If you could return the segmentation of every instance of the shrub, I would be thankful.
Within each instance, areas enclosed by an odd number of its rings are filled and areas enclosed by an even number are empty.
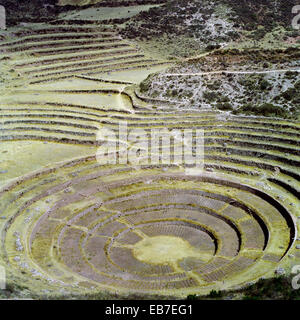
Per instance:
[[[223,103],[230,102],[230,100],[228,96],[220,96],[218,100],[218,101]]]
[[[218,99],[219,95],[217,92],[207,91],[205,91],[203,95],[204,99],[205,99],[210,102],[216,101]]]
[[[217,81],[219,80],[215,81],[212,83],[207,84],[207,87],[211,90],[217,90],[219,89],[221,85],[221,81]]]
[[[285,78],[290,79],[292,79],[298,76],[298,72],[291,71],[287,71],[285,74]]]
[[[224,102],[226,103],[217,103],[216,107],[220,110],[225,110],[223,111],[227,110],[231,110],[233,109],[232,105],[228,102]]]
[[[223,295],[224,294],[220,291],[212,290],[209,295],[210,298],[221,298]]]
[[[145,92],[149,90],[151,85],[151,76],[148,76],[145,80],[140,83],[140,88],[141,92]]]
[[[195,294],[191,294],[187,296],[187,300],[197,300],[197,295]]]
[[[265,103],[261,105],[260,105],[257,111],[259,115],[270,116],[274,115],[279,116],[284,116],[285,114],[284,110],[280,107],[272,104],[270,103]]]
[[[289,101],[290,101],[297,97],[298,92],[297,91],[295,88],[291,88],[287,89],[285,92],[284,91],[282,95],[284,98],[285,99]]]
[[[260,88],[261,90],[265,90],[271,88],[271,84],[266,80],[265,79],[261,81],[260,84]]]
[[[206,47],[206,51],[209,51],[221,48],[222,47],[218,44],[211,44]]]

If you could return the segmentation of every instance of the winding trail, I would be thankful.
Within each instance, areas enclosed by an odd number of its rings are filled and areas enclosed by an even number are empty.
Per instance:
[[[261,74],[276,73],[295,72],[299,72],[300,74],[300,69],[277,69],[273,70],[263,70],[259,71],[255,70],[251,71],[242,71],[228,70],[212,71],[208,72],[188,73],[167,73],[159,75],[162,77],[177,76],[193,76],[202,75],[221,74]]]

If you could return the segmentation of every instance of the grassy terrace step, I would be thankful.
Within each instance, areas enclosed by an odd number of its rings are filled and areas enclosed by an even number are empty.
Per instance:
[[[259,137],[259,139],[254,135],[242,133],[235,134],[231,132],[226,131],[226,129],[223,129],[219,132],[214,131],[210,132],[205,131],[206,143],[210,143],[229,144],[222,150],[225,152],[230,152],[232,145],[236,145],[242,147],[243,149],[254,148],[254,150],[261,145],[267,150],[276,150],[282,153],[286,153],[290,154],[299,155],[299,150],[293,149],[291,145],[299,146],[299,141],[285,139],[274,137],[269,137],[268,142],[271,142],[271,144],[265,145],[263,141],[267,139],[263,137]],[[18,114],[1,114],[2,118],[15,118],[42,117],[52,117],[69,118],[80,119],[84,121],[94,121],[88,118],[82,117],[73,117],[75,116],[60,114],[62,115],[52,114]],[[82,93],[85,91],[67,91],[68,94],[73,92]],[[103,90],[97,90],[94,92],[106,92]],[[236,140],[227,139],[228,136]],[[253,139],[258,140],[253,143]],[[102,121],[101,123],[106,123],[106,121]],[[59,93],[62,91],[57,91],[55,92]],[[220,136],[217,136],[218,132]],[[8,122],[2,123],[4,124]]]
[[[133,70],[145,68],[150,69],[152,67],[163,65],[168,65],[171,63],[167,62],[152,62],[154,63],[143,64],[135,66],[130,67],[118,68],[111,69],[110,72],[113,72],[127,70]],[[85,75],[92,75],[98,73],[96,72],[88,72],[90,73],[85,73]]]
[[[115,38],[111,37],[104,38],[101,36],[97,37],[99,38],[85,39],[80,39],[72,40],[74,39],[66,40],[59,40],[45,41],[41,41],[38,45],[34,43],[27,42],[26,45],[16,46],[11,47],[7,48],[4,48],[5,53],[24,51],[31,50],[46,48],[47,49],[51,48],[54,45],[58,48],[69,46],[76,46],[88,44],[104,44],[102,45],[113,43],[118,43],[121,39],[116,37]]]
[[[268,181],[272,183],[274,185],[281,188],[281,190],[284,190],[289,193],[293,196],[296,198],[294,199],[300,200],[300,196],[299,183],[297,185],[296,183],[292,184],[290,180],[288,185],[284,180],[283,178],[282,180],[280,179],[268,178]],[[293,201],[292,204],[294,203]]]
[[[0,141],[24,141],[22,140],[39,141],[52,142],[64,144],[78,145],[82,145],[95,146],[95,139],[80,138],[76,135],[68,134],[69,135],[53,132],[53,136],[50,135],[45,133],[45,134],[40,133],[36,134],[29,134],[15,135],[11,134],[0,136]]]
[[[115,34],[116,31],[115,31],[113,26],[105,25],[93,26],[95,25],[87,26],[80,26],[72,25],[68,26],[64,25],[56,25],[54,28],[53,26],[41,25],[42,26],[37,26],[33,27],[30,29],[24,29],[17,31],[13,32],[13,35],[21,40],[23,39],[21,38],[33,36],[40,37],[43,35],[55,34],[70,33],[90,33],[88,32],[94,33],[96,32],[106,34]]]
[[[100,20],[91,20],[85,19],[87,20],[73,19],[75,20],[67,19],[69,20],[61,19],[56,19],[58,20],[50,21],[49,24],[52,25],[57,25],[72,26],[76,25],[81,26],[93,25],[94,26],[107,26],[107,22],[103,24]]]
[[[88,75],[86,76],[102,73],[112,72],[126,70],[134,70],[144,68],[148,68],[164,64],[165,63],[157,62],[151,62],[154,60],[148,59],[149,60],[145,59],[146,60],[134,61],[126,62],[118,64],[119,63],[107,65],[104,67],[95,67],[91,69],[95,70],[93,69],[98,69],[98,71],[88,72],[84,72],[91,68],[81,68],[76,70],[68,71],[63,72],[65,73],[69,73],[72,75],[77,74]],[[70,78],[70,75],[60,75],[59,71],[56,75],[55,73],[51,76],[48,75],[43,77],[42,74],[39,78],[39,80],[30,81],[29,83],[32,84],[40,83],[44,82],[53,81],[59,79],[63,79]]]
[[[88,51],[94,49],[100,50],[103,49],[103,50],[108,49],[123,48],[125,47],[130,48],[130,47],[127,42],[126,44],[125,42],[120,40],[119,42],[114,42],[112,45],[111,43],[105,44],[105,43],[100,45],[98,44],[83,44],[79,46],[78,45],[70,46],[66,43],[66,46],[61,47],[57,49],[50,49],[51,47],[49,48],[41,49],[37,46],[35,50],[22,50],[20,53],[19,50],[15,50],[10,53],[12,53],[16,52],[20,54],[24,54],[25,53],[29,55],[53,55],[58,53],[72,53],[77,52]]]
[[[284,200],[290,205],[294,203],[293,196],[298,202],[299,198],[299,184],[300,178],[296,179],[286,174],[282,174],[278,175],[273,179],[275,171],[261,172],[262,168],[247,166],[223,161],[207,161],[204,168],[209,169],[210,172],[212,168],[214,172],[232,175],[232,174],[239,175],[241,179],[245,179],[249,180],[250,177],[253,181],[253,185],[258,186],[265,186],[266,190],[268,190],[271,184],[273,190],[276,185],[277,189],[279,187],[285,192],[290,195],[286,197],[278,196],[277,195],[277,199]],[[288,179],[289,184],[284,183]],[[277,193],[280,194],[280,192]]]
[[[231,134],[238,133],[245,134],[258,140],[265,139],[264,136],[258,135],[251,132],[253,131],[258,132],[267,133],[273,138],[277,138],[281,141],[288,144],[297,145],[299,144],[298,137],[300,137],[300,134],[293,131],[282,131],[271,129],[262,129],[266,127],[262,126],[263,128],[256,128],[245,126],[241,126],[241,122],[238,126],[231,126],[231,123],[219,122],[215,122],[218,126],[218,131]],[[81,114],[81,113],[97,117],[103,119],[102,123],[111,125],[113,124],[118,125],[120,121],[128,121],[127,126],[129,127],[133,126],[134,127],[138,126],[140,127],[142,123],[147,123],[146,120],[154,121],[154,118],[144,118],[138,117],[134,114],[129,117],[124,115],[125,116],[115,115],[107,115],[103,112],[101,117],[99,114],[93,113],[84,113],[81,111],[82,107],[80,106],[69,107],[78,111],[71,111],[66,109],[62,110],[63,105],[59,105],[59,109],[52,109],[51,111],[62,113],[75,113]],[[7,109],[1,109],[3,112],[8,111],[12,114],[24,111],[33,112],[50,112],[49,108],[50,108],[56,105],[50,104],[49,106],[43,105],[44,109],[35,109],[33,104],[30,108],[24,108],[24,105],[22,104],[16,108],[18,106],[14,104],[15,109],[11,108]],[[210,125],[203,125],[207,123],[206,122],[201,126],[208,134],[209,130],[213,130],[214,127]],[[170,118],[163,118],[165,124],[169,122],[173,123],[176,118],[172,117]],[[192,117],[190,118],[196,121],[187,122],[193,125],[198,123],[202,118],[201,116],[197,122],[197,117]],[[114,122],[115,119],[119,121]]]
[[[174,128],[187,128],[191,126],[196,129],[213,130],[217,132],[219,131],[221,132],[225,131],[229,133],[239,133],[243,134],[245,131],[252,135],[258,139],[263,139],[264,137],[258,134],[255,134],[250,131],[266,133],[278,138],[286,138],[289,142],[289,137],[293,136],[296,137],[300,137],[299,130],[292,130],[295,128],[293,126],[291,130],[279,130],[282,128],[279,126],[278,130],[266,128],[266,126],[262,124],[261,127],[255,126],[250,127],[248,122],[245,126],[241,121],[234,126],[230,125],[236,123],[225,122],[216,120],[214,121],[214,118],[205,120],[203,118],[187,121],[185,119],[176,124],[175,119],[163,118],[164,122],[159,122],[162,121],[158,118],[156,122],[151,118],[140,118],[136,119],[134,116],[124,118],[120,117],[114,117],[113,119],[107,120],[105,124],[112,126],[118,126],[119,124],[118,120],[124,120],[128,121],[128,127],[134,127],[143,128],[146,130],[149,128],[163,128],[167,127],[170,131]]]
[[[86,66],[90,65],[92,66],[101,64],[123,60],[129,59],[128,60],[144,58],[146,57],[142,54],[127,54],[125,55],[120,55],[112,57],[97,59],[83,59],[79,61],[75,62],[67,62],[61,63],[51,64],[51,66],[45,66],[37,68],[29,68],[31,69],[26,68],[22,68],[21,72],[25,74],[30,74],[41,73],[46,75],[48,74],[46,71],[65,69],[67,69],[70,67]]]
[[[259,152],[261,149],[257,151],[250,151],[246,149],[236,148],[231,148],[230,155],[226,155],[226,149],[219,147],[205,147],[205,163],[212,161],[221,161],[230,163],[239,164],[248,168],[254,167],[254,168],[274,171],[279,170],[283,173],[299,181],[300,181],[300,176],[296,169],[293,166],[294,162],[286,158],[275,156],[271,153],[263,153]],[[241,155],[239,158],[239,152]]]
[[[97,121],[93,119],[88,119],[82,116],[67,115],[45,114],[37,114],[33,115],[17,115],[19,116],[13,118],[11,117],[6,117],[6,119],[1,119],[2,121],[1,120],[2,125],[7,125],[15,123],[37,123],[40,121],[46,122],[48,121],[50,125],[54,118],[56,120],[61,119],[62,121],[60,122],[64,123],[63,119],[64,121],[65,119],[65,123],[74,125],[78,127],[82,127],[88,129],[88,128],[92,129],[97,130],[97,126],[93,126],[90,124],[97,124]],[[53,124],[57,124],[55,121]],[[0,117],[3,118],[3,116]]]
[[[257,140],[257,142],[263,141],[267,139],[267,137],[256,134],[247,128],[249,127],[238,126],[236,127],[228,126],[224,123],[218,125],[217,128],[211,125],[208,121],[198,122],[191,123],[182,121],[177,124],[173,121],[170,127],[166,121],[164,126],[163,123],[145,123],[141,123],[138,121],[130,121],[126,124],[129,129],[136,128],[142,129],[146,132],[151,132],[151,130],[166,128],[169,130],[182,130],[191,128],[196,129],[203,129],[207,136],[213,135],[223,137],[231,137],[239,139],[241,138]],[[299,145],[299,134],[293,131],[289,132],[285,131],[279,131],[265,129],[261,129],[263,132],[268,133],[272,141],[276,141],[283,144],[289,145],[289,144],[297,146]],[[127,120],[128,117],[117,117],[119,121],[115,121],[115,119],[104,120],[101,122],[111,128],[117,129],[121,121]],[[133,120],[133,117],[129,118]],[[253,131],[257,131],[254,128]]]
[[[22,108],[24,108],[24,106],[35,107],[37,106],[45,108],[55,108],[59,109],[64,108],[68,108],[71,110],[82,110],[80,111],[89,110],[95,111],[100,115],[107,116],[107,111],[96,107],[82,105],[74,104],[69,103],[69,104],[50,102],[25,102],[19,101],[17,105],[13,102],[7,102],[0,104],[4,106],[8,106],[10,105],[14,107],[18,106]],[[129,111],[125,110],[110,110],[110,115],[114,114],[119,116],[122,115],[131,114]]]
[[[71,56],[75,55],[75,53],[80,52],[85,52],[89,53],[89,52],[93,53],[98,52],[108,52],[111,50],[117,50],[115,49],[121,50],[132,49],[129,45],[124,43],[120,43],[120,44],[116,46],[114,45],[100,46],[96,44],[85,45],[79,46],[60,48],[56,50],[43,49],[39,50],[31,50],[24,52],[17,52],[18,56],[24,57],[24,54],[29,55],[32,57],[44,58],[48,59],[53,57],[53,59],[57,59],[57,56],[62,54],[66,57],[70,55]],[[9,54],[13,54],[15,53],[11,53]]]
[[[87,122],[82,122],[84,123],[80,124],[82,118],[77,118],[71,115],[67,115],[67,117],[55,117],[52,115],[49,116],[50,120],[48,121],[44,119],[47,118],[47,114],[45,117],[41,116],[33,117],[30,119],[24,117],[23,119],[19,120],[13,119],[15,120],[1,121],[1,126],[2,124],[1,130],[7,129],[15,125],[16,124],[34,124],[39,125],[39,124],[43,125],[43,124],[59,126],[72,126],[76,128],[82,128],[86,130],[91,130],[95,131],[99,129],[95,126],[91,125],[92,121],[87,124]],[[59,121],[54,121],[53,119],[57,120],[57,118],[60,119],[69,119],[69,122]]]
[[[210,120],[212,119],[218,122],[219,121],[225,123],[235,121],[237,123],[243,124],[243,120],[251,121],[251,118],[241,118],[238,122],[235,117],[229,116],[231,117],[223,117],[221,113],[214,110],[208,110],[196,112],[184,112],[179,110],[175,113],[171,114],[167,112],[157,111],[150,108],[147,113],[140,111],[136,113],[135,117],[138,121],[138,119],[152,120],[156,119],[161,120],[177,120],[183,118],[189,120],[189,119],[194,120],[206,120],[204,119]],[[267,124],[269,119],[264,117],[261,122]],[[277,124],[275,123],[282,124],[277,120],[273,119],[272,123]],[[284,124],[294,124],[294,122],[287,122]],[[157,117],[154,116],[157,115]],[[265,122],[262,121],[265,120]]]
[[[8,121],[5,123],[0,123],[4,126],[0,131],[2,135],[7,135],[7,131],[11,130],[16,127],[23,127],[24,130],[29,130],[33,127],[37,130],[41,129],[41,131],[46,127],[50,129],[54,130],[62,128],[65,130],[72,130],[75,135],[78,131],[78,134],[84,133],[89,133],[90,136],[93,136],[94,142],[96,144],[96,139],[95,135],[97,131],[93,126],[84,125],[80,124],[73,123],[69,123],[61,121],[47,120],[49,121],[41,120],[22,120],[20,121]]]
[[[54,133],[58,133],[64,135],[64,137],[77,136],[94,138],[95,137],[95,133],[91,133],[84,131],[85,132],[81,132],[78,130],[74,131],[64,130],[59,129],[58,125],[55,129],[53,128],[36,127],[32,126],[21,126],[17,127],[9,128],[5,129],[1,129],[0,132],[1,133],[6,136],[8,135],[12,135],[12,138],[14,133],[19,131],[26,133],[26,135],[31,134],[36,134],[39,132],[45,132],[49,133],[49,136]]]
[[[247,134],[246,135],[244,131],[240,131],[236,132],[231,130],[231,126],[228,130],[227,127],[223,127],[218,129],[220,137],[223,133],[231,136],[242,137],[249,137],[259,140],[264,140],[264,137],[261,138],[260,136],[256,135],[251,132],[247,132],[248,128],[244,128]],[[291,144],[298,145],[298,142],[296,138],[296,140],[286,139],[284,136],[284,132],[282,132],[282,135],[278,134],[277,134],[273,136],[272,134],[272,139],[274,139],[274,141],[277,141],[284,144]],[[105,92],[105,90],[84,91],[78,91],[74,90],[76,91],[67,91],[64,93],[81,93],[88,92],[86,93],[99,92]],[[208,129],[206,128],[210,129],[205,131],[209,134],[209,130],[212,130],[211,126],[205,127],[207,126],[201,126],[201,128]],[[104,121],[101,123],[107,124],[110,122]],[[63,92],[65,91],[56,91],[58,93]],[[294,136],[298,136],[298,135],[294,133]],[[118,122],[115,124],[118,125]],[[110,90],[107,91],[110,92]],[[131,124],[128,125],[131,126]]]
[[[101,78],[97,78],[97,79],[89,77],[83,76],[76,76],[76,78],[86,80],[93,81],[94,83],[97,82],[104,84],[108,84],[110,85],[114,84],[127,85],[133,85],[134,83],[129,81],[119,80],[108,80]],[[124,92],[125,93],[127,93],[125,89]],[[132,98],[130,94],[128,94],[131,98]]]
[[[24,49],[30,46],[35,46],[37,47],[47,43],[51,44],[55,43],[58,44],[61,42],[78,41],[83,40],[90,41],[95,40],[100,38],[107,39],[114,38],[121,39],[117,34],[109,33],[97,32],[95,33],[73,33],[75,34],[69,33],[57,34],[50,36],[42,36],[38,37],[32,36],[24,37],[24,40],[19,40],[7,42],[1,42],[0,47],[6,50],[15,50],[19,48]]]
[[[1,129],[0,132],[1,136],[6,137],[10,136],[12,137],[17,136],[16,133],[17,132],[21,130],[24,134],[28,135],[29,134],[33,134],[35,135],[48,132],[49,133],[49,137],[51,137],[51,134],[55,133],[59,133],[65,137],[69,139],[72,135],[72,138],[76,138],[76,136],[87,137],[91,140],[95,140],[95,136],[96,136],[95,132],[93,132],[86,130],[80,130],[72,128],[69,128],[73,126],[71,126],[67,128],[62,125],[62,126],[57,125],[55,128],[51,127],[47,127],[47,125],[43,126],[39,125],[40,126],[36,126],[33,124],[25,126],[27,125],[12,126],[9,128]]]
[[[289,180],[289,183],[297,188],[297,184],[300,182],[299,176],[296,175],[292,177],[281,172],[285,170],[280,171],[281,168],[265,164],[263,166],[259,166],[259,163],[252,162],[248,164],[246,161],[239,163],[235,162],[231,162],[231,159],[225,160],[218,160],[218,158],[210,157],[204,164],[204,169],[208,172],[222,172],[228,174],[232,174],[239,175],[241,178],[252,179],[254,184],[256,184],[257,180],[265,182],[269,179],[273,179],[267,177],[272,177],[276,176],[276,179],[279,181]],[[277,173],[276,168],[279,169],[280,173]]]
[[[105,118],[105,115],[101,115],[101,113],[84,112],[79,107],[79,110],[76,110],[78,108],[70,108],[72,109],[76,109],[73,111],[74,110],[63,109],[61,108],[53,109],[53,106],[48,106],[50,107],[45,106],[41,109],[42,108],[34,108],[34,106],[29,107],[31,108],[22,108],[22,107],[14,109],[11,108],[7,109],[0,109],[0,111],[4,112],[8,112],[11,114],[15,114],[13,113],[19,114],[19,112],[29,112],[34,115],[36,111],[39,114],[55,114],[62,115],[75,116],[73,117],[80,116],[84,116],[96,121],[99,121],[99,119]]]
[[[244,164],[248,166],[251,166],[259,168],[263,168],[267,166],[270,167],[270,164],[273,164],[273,168],[280,168],[281,171],[290,176],[294,178],[297,176],[294,172],[289,169],[285,169],[285,165],[283,165],[288,159],[283,160],[283,158],[275,157],[271,155],[267,155],[269,159],[262,162],[258,162],[253,160],[247,161],[240,159],[236,159],[231,157],[217,156],[214,155],[214,151],[216,151],[216,148],[206,148],[206,157],[207,161],[211,160],[215,160],[231,162],[239,164]],[[41,140],[47,140],[47,137],[43,136],[37,136],[27,135],[22,136],[18,135],[14,135],[2,135],[1,140],[22,140],[31,139],[38,140],[42,137]],[[65,143],[84,144],[90,144],[95,145],[96,143],[95,138],[89,141],[83,140],[70,139],[69,134],[66,138]],[[238,154],[240,150],[235,150],[231,149],[231,152]],[[249,151],[242,153],[249,158]],[[49,138],[49,141],[56,141],[51,138]],[[274,160],[278,161],[275,163],[272,161]],[[267,156],[265,154],[265,159]]]
[[[292,178],[296,179],[300,182],[300,176],[298,172],[294,168],[290,166],[290,167],[285,164],[277,162],[274,162],[267,160],[268,161],[242,156],[240,158],[232,156],[228,157],[228,156],[221,155],[207,154],[206,157],[206,163],[211,160],[214,161],[222,161],[230,163],[237,164],[248,167],[252,167],[261,170],[261,169],[266,170],[272,170],[275,172],[277,167],[283,173]]]
[[[51,23],[44,23],[46,22],[38,23],[31,23],[21,29],[18,28],[15,32],[20,32],[21,34],[28,32],[37,32],[39,35],[39,31],[43,33],[44,30],[47,34],[46,30],[54,31],[59,30],[63,28],[62,32],[68,32],[68,30],[72,30],[76,33],[78,29],[79,30],[91,29],[91,31],[95,30],[99,30],[100,31],[104,29],[110,30],[115,28],[115,24],[104,24],[100,23],[96,24],[92,23],[83,25],[74,23],[75,24],[65,24],[65,21],[51,21]]]
[[[120,55],[125,54],[136,54],[139,52],[135,49],[130,47],[127,49],[117,49],[113,50],[113,49],[90,52],[89,54],[84,53],[82,54],[75,53],[71,54],[60,54],[50,57],[52,58],[46,57],[41,57],[32,59],[18,60],[13,62],[13,65],[17,67],[39,66],[61,62],[66,62],[82,60],[91,58],[106,57],[112,56],[111,57]]]
[[[172,105],[165,99],[166,105],[159,105],[159,101],[161,100],[149,99],[155,103],[149,104],[152,108],[146,112],[142,111],[138,112],[140,115],[147,116],[154,115],[169,117],[179,117],[183,115],[188,117],[191,116],[195,117],[203,115],[204,119],[207,114],[209,114],[216,117],[214,118],[219,121],[233,121],[237,123],[242,122],[240,123],[258,124],[263,123],[268,124],[271,126],[282,126],[282,128],[287,128],[292,125],[295,129],[299,130],[300,126],[300,122],[296,120],[288,120],[281,118],[274,118],[259,116],[238,116],[219,111],[214,109],[202,111],[200,108],[197,112],[195,109],[189,110],[190,109],[176,108],[175,110],[173,105],[173,112],[171,115],[170,112]],[[176,111],[176,115],[174,115],[174,110]],[[159,109],[156,107],[159,106],[159,108]]]
[[[88,128],[97,130],[97,127],[95,126],[88,125],[88,123],[92,123],[97,124],[95,120],[87,118],[80,116],[67,115],[47,114],[40,114],[30,115],[26,114],[28,115],[20,115],[16,116],[8,115],[5,117],[4,115],[0,115],[1,118],[7,118],[10,120],[6,120],[2,121],[2,125],[16,123],[24,123],[26,122],[31,123],[35,122],[38,123],[38,121],[42,121],[46,122],[49,121],[49,125],[51,123],[52,119],[64,119],[68,121],[64,122],[71,125],[74,121],[73,125],[78,127],[78,128],[82,127],[88,129]],[[44,118],[49,120],[40,120]],[[57,124],[56,122],[52,124]]]
[[[238,118],[238,119],[234,121],[241,121],[242,123],[246,123],[250,125],[258,125],[264,123],[271,127],[271,128],[276,127],[278,127],[282,129],[287,129],[292,128],[298,131],[299,131],[300,127],[300,123],[295,121],[291,122],[291,121],[279,120],[278,118],[277,122],[275,119],[271,120],[266,118],[259,119],[255,118],[255,120],[243,118]]]
[[[184,112],[177,111],[175,112],[179,114],[176,118],[173,114],[160,111],[153,111],[149,110],[147,113],[139,111],[135,112],[137,116],[140,115],[144,117],[140,119],[151,120],[157,119],[159,124],[159,120],[179,119],[185,122],[187,118],[189,120],[196,120],[190,122],[194,123],[199,122],[210,125],[217,122],[217,125],[221,125],[225,124],[239,126],[243,127],[246,126],[250,126],[250,128],[265,128],[266,126],[271,129],[284,129],[285,132],[287,128],[299,132],[300,126],[298,122],[292,121],[288,121],[281,119],[276,119],[262,118],[254,117],[256,118],[245,117],[239,118],[230,116],[226,118],[222,117],[217,112],[211,111],[210,113],[206,112],[201,112],[192,114],[188,114]],[[151,115],[153,116],[157,115],[156,118],[151,119]],[[156,122],[152,122],[152,126],[156,124]]]
[[[151,179],[154,181],[152,182],[162,179],[168,179],[166,178],[171,176],[167,173],[162,176],[164,177],[158,177],[154,176],[143,178],[145,177],[137,176],[137,178],[133,178],[124,180],[122,180],[122,183],[116,181],[112,184],[121,188],[124,183],[128,183],[135,184],[140,180],[146,181],[147,179]],[[192,177],[188,177],[194,181],[206,181],[212,183],[216,183],[216,181],[221,182],[217,179],[215,179],[215,176],[206,175],[201,178],[201,174],[197,176]],[[171,177],[176,180],[181,180],[186,181],[187,176],[183,175],[175,175]],[[227,184],[227,186],[232,186],[237,185],[233,182],[229,182],[223,181],[222,184]],[[156,186],[154,182],[154,185],[145,187],[150,190],[153,188],[156,190]],[[250,190],[248,187],[244,186],[245,187],[240,186],[241,189]],[[159,191],[154,191],[155,196],[156,195],[160,195]],[[178,191],[175,192],[180,193],[175,186],[174,185],[174,190]],[[194,194],[198,192],[196,191],[188,191]],[[129,196],[128,200],[132,198],[133,198],[133,196]],[[223,198],[224,200],[224,196],[220,196],[222,200]],[[203,193],[203,191],[198,191],[199,193]],[[123,189],[120,190],[124,193]],[[233,179],[234,182],[237,179]],[[133,192],[129,192],[130,195]],[[116,201],[119,201],[118,197]],[[230,200],[227,202],[231,202]]]

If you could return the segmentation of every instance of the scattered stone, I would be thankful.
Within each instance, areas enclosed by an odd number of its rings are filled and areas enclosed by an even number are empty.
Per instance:
[[[16,250],[19,251],[23,251],[23,249],[24,249],[20,239],[18,237],[16,240]]]
[[[15,231],[13,235],[16,237],[15,245],[16,243],[16,250],[18,251],[22,251],[24,250],[23,246],[21,242],[20,233],[16,231],[16,233]]]
[[[264,183],[262,182],[257,182],[256,185],[258,187],[264,188]]]
[[[35,269],[32,269],[31,272],[33,276],[37,276],[42,277],[43,276],[40,272]]]
[[[285,269],[281,268],[277,268],[275,271],[275,273],[281,275],[285,274]]]
[[[26,217],[24,220],[25,223],[29,223],[31,221],[32,217]]]
[[[25,269],[29,269],[29,267],[28,263],[24,262],[22,262],[19,264],[21,268]]]

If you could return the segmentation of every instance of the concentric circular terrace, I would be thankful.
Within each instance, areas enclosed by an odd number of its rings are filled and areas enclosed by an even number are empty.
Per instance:
[[[209,110],[195,111],[177,109],[163,101],[155,101],[137,96],[133,89],[127,86],[141,73],[147,73],[166,63],[146,57],[103,25],[85,24],[78,25],[61,23],[51,27],[35,26],[18,40],[0,44],[4,55],[10,57],[10,63],[27,82],[23,89],[14,88],[1,99],[1,127],[0,138],[4,146],[22,141],[36,143],[42,141],[61,150],[70,145],[99,147],[96,137],[98,128],[117,128],[120,121],[127,121],[129,128],[141,128],[146,131],[165,128],[173,129],[198,128],[205,131],[205,170],[199,175],[186,175],[186,165],[99,165],[94,155],[86,156],[77,155],[74,159],[50,163],[44,168],[7,180],[0,190],[1,259],[3,264],[10,266],[10,274],[25,281],[33,290],[65,288],[71,292],[102,290],[184,296],[191,293],[207,293],[213,289],[239,288],[264,276],[271,276],[279,266],[287,267],[300,260],[300,255],[297,251],[297,238],[299,206],[300,123],[285,120],[250,117],[238,117]],[[82,29],[75,42],[71,33]]]

